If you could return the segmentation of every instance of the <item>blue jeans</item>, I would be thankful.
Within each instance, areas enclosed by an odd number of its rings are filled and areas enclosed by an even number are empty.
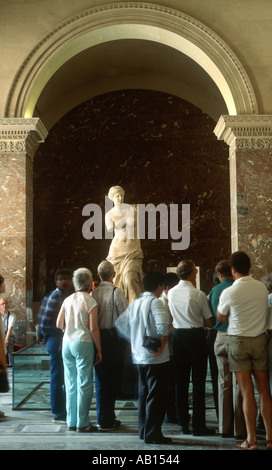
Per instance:
[[[66,420],[66,405],[65,400],[64,377],[64,373],[62,355],[62,335],[52,335],[46,335],[45,339],[46,343],[46,347],[50,357],[50,396],[51,412],[54,419]]]
[[[76,342],[64,341],[63,346],[63,354],[66,396],[67,422],[67,427],[73,427],[82,428],[89,425],[89,414],[93,393],[93,374],[94,352],[94,346],[92,342]]]

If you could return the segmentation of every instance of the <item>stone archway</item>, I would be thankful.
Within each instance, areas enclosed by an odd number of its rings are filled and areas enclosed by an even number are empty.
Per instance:
[[[5,117],[33,117],[35,105],[42,90],[48,81],[61,66],[73,56],[83,50],[101,43],[121,39],[144,39],[161,43],[173,48],[190,57],[208,73],[221,92],[230,115],[243,114],[253,114],[258,112],[254,90],[242,65],[224,41],[209,28],[195,19],[178,11],[157,5],[138,2],[116,3],[95,8],[84,11],[68,19],[52,30],[32,49],[21,66],[14,79],[6,101]]]

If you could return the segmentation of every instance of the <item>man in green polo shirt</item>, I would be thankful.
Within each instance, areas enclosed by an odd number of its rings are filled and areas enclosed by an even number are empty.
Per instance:
[[[228,353],[228,337],[227,332],[228,326],[228,322],[220,323],[217,319],[217,310],[220,296],[224,289],[228,288],[233,284],[234,280],[232,276],[230,263],[229,260],[222,260],[215,266],[215,271],[220,281],[219,284],[213,287],[209,295],[209,300],[215,320],[214,330],[216,334],[214,345],[214,349],[218,370],[218,410],[219,432],[223,438],[232,436],[239,437],[246,435],[246,430],[244,416],[242,408],[242,400],[240,390],[234,374],[229,370]]]

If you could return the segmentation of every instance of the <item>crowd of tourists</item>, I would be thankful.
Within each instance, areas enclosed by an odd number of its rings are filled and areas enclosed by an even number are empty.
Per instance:
[[[112,431],[118,430],[122,424],[115,416],[115,404],[122,381],[123,364],[125,355],[130,354],[138,375],[138,435],[143,442],[151,444],[171,444],[172,439],[163,435],[162,428],[164,420],[177,423],[182,434],[191,434],[195,436],[210,436],[216,433],[220,438],[233,437],[237,448],[254,450],[258,448],[256,427],[257,417],[261,421],[265,432],[267,449],[272,449],[271,348],[272,316],[271,312],[272,275],[256,281],[250,274],[251,266],[250,259],[246,253],[237,251],[227,259],[219,261],[215,268],[216,281],[208,295],[196,287],[197,268],[193,260],[184,260],[179,263],[176,273],[163,274],[157,271],[150,271],[143,276],[143,292],[130,305],[122,290],[114,285],[115,267],[107,260],[101,262],[97,269],[99,284],[94,286],[93,275],[88,268],[80,268],[72,272],[66,269],[58,270],[55,277],[56,288],[43,298],[39,311],[37,341],[45,342],[50,358],[50,402],[53,422],[66,423],[69,431],[85,432]],[[206,427],[206,384],[208,363],[212,381],[214,405],[218,421],[218,430]],[[11,334],[3,329],[0,344],[0,362],[6,371],[6,357]],[[93,397],[93,385],[95,381],[97,423],[90,423],[89,413]],[[6,316],[7,307],[5,299],[0,298],[0,309],[4,320]],[[189,409],[189,385],[192,381],[192,410]],[[1,276],[0,292],[4,292],[4,280]],[[255,385],[258,391],[259,401],[255,397]]]

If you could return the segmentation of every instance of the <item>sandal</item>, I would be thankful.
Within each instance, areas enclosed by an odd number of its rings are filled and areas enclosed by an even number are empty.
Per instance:
[[[268,450],[272,450],[272,440],[268,440],[267,442],[266,440],[266,449]]]
[[[246,440],[242,441],[244,442],[236,443],[236,447],[241,449],[248,450],[257,450],[258,448],[257,442],[250,443]],[[270,440],[271,444],[272,444],[272,443]]]

